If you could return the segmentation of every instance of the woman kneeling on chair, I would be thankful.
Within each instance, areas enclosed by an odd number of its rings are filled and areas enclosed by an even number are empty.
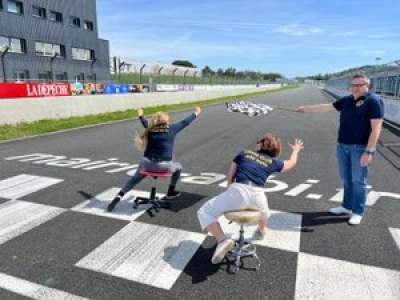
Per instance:
[[[170,125],[170,118],[168,114],[163,112],[159,112],[154,115],[149,122],[144,118],[142,108],[137,111],[140,121],[145,129],[143,133],[135,137],[135,144],[142,151],[145,147],[144,155],[135,174],[125,185],[118,194],[107,207],[107,211],[111,212],[122,198],[129,191],[145,177],[141,172],[143,170],[155,172],[160,171],[168,171],[172,173],[172,176],[166,198],[169,199],[179,196],[179,192],[174,189],[179,179],[181,173],[182,167],[180,163],[173,161],[173,150],[176,135],[183,129],[192,123],[201,112],[201,107],[196,107],[194,112],[190,116],[179,122]]]
[[[216,264],[221,262],[228,251],[232,249],[234,245],[234,241],[226,237],[217,219],[226,212],[239,210],[252,209],[262,211],[266,217],[258,222],[258,228],[255,234],[255,238],[260,239],[264,238],[267,229],[266,224],[268,216],[268,205],[266,196],[263,188],[268,176],[275,172],[285,172],[293,168],[297,162],[298,154],[303,148],[303,140],[295,139],[294,144],[290,144],[292,152],[288,160],[283,161],[277,158],[281,150],[281,142],[279,137],[271,133],[267,133],[256,143],[256,151],[246,150],[240,152],[233,160],[227,173],[228,187],[226,191],[207,201],[198,211],[198,216],[202,230],[206,229],[210,233],[217,239],[218,244],[212,258],[212,263]]]

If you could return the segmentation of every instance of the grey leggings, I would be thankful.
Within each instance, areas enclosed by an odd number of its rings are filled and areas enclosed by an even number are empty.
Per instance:
[[[182,168],[181,164],[177,162],[171,161],[162,161],[156,162],[152,161],[145,157],[143,157],[140,162],[139,166],[135,174],[128,181],[120,191],[125,194],[128,192],[144,178],[145,176],[139,173],[142,170],[151,171],[153,172],[168,171],[172,173],[170,185],[175,186],[179,180]]]

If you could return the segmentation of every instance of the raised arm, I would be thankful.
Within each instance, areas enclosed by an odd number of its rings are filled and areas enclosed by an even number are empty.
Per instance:
[[[298,154],[304,147],[303,141],[299,139],[295,139],[294,144],[289,144],[292,149],[292,152],[289,158],[289,159],[284,161],[284,165],[282,169],[282,172],[286,172],[290,170],[297,164]]]
[[[148,128],[148,122],[144,117],[144,113],[143,109],[139,108],[137,111],[137,113],[142,124],[144,128]]]
[[[176,123],[171,126],[176,133],[180,131],[189,125],[199,116],[201,112],[201,108],[200,107],[196,107],[194,112],[189,116],[181,121]]]
[[[231,162],[231,163],[227,172],[226,178],[228,183],[228,186],[232,183],[233,179],[234,176],[236,172],[237,164],[235,162]]]
[[[294,111],[299,112],[305,113],[308,112],[324,112],[335,111],[335,108],[332,103],[326,103],[322,104],[312,105],[301,106],[299,107]]]

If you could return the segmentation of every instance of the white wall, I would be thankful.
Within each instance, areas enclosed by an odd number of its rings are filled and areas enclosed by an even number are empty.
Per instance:
[[[281,86],[274,84],[256,88],[222,90],[181,92],[164,92],[141,94],[103,95],[85,96],[53,97],[44,98],[0,99],[0,124],[15,124],[21,122],[30,122],[45,119],[56,119],[118,111],[122,111],[130,109],[168,104],[173,104],[203,100],[226,96],[234,96],[242,94],[267,90],[276,89]]]

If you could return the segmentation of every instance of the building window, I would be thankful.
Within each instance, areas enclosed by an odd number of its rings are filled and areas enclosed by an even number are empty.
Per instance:
[[[8,0],[8,12],[16,14],[18,14],[22,15],[23,13],[23,3],[19,1],[13,0]]]
[[[92,75],[88,75],[88,77],[87,75],[88,81],[92,81],[95,82],[97,78],[96,74],[94,72]]]
[[[70,19],[70,25],[74,27],[80,27],[80,19],[77,17],[71,16]]]
[[[35,51],[36,55],[41,56],[52,56],[57,55],[57,57],[61,57],[65,58],[65,46],[63,45],[47,43],[39,42],[35,42]]]
[[[51,72],[49,71],[43,71],[39,73],[38,74],[38,78],[40,81],[44,81],[46,82],[50,81],[51,77]]]
[[[95,59],[95,51],[90,49],[74,48],[72,48],[72,58],[76,60],[93,61],[91,60]]]
[[[84,23],[84,29],[89,31],[93,31],[94,30],[94,26],[93,22],[85,20]]]
[[[62,72],[64,73],[56,73],[55,76],[56,81],[66,81],[68,80],[68,76],[66,72]]]
[[[26,53],[26,40],[17,38],[6,37],[4,36],[0,36],[0,48],[7,46],[9,47],[9,50],[7,51],[14,53],[18,53],[23,54],[21,53]]]
[[[29,80],[29,71],[27,70],[15,70],[14,75],[14,79],[17,81],[25,81]]]
[[[75,80],[78,81],[84,81],[85,80],[85,76],[84,73],[80,73],[76,75],[75,76]]]
[[[49,16],[49,20],[54,22],[61,23],[63,22],[63,17],[62,13],[54,11],[50,11]]]
[[[36,6],[32,6],[32,15],[35,17],[43,19],[46,19],[46,9],[41,7]]]

